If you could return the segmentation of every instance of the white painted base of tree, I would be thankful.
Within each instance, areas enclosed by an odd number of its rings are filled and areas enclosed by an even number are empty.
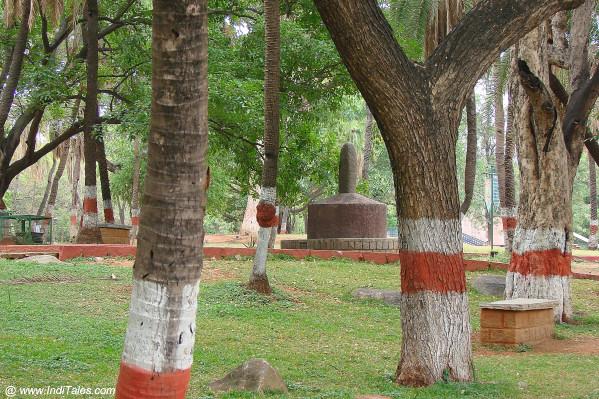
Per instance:
[[[506,278],[506,291],[505,293],[506,299],[526,298],[554,299],[559,301],[560,305],[554,309],[555,321],[560,322],[567,321],[572,315],[570,280],[570,276],[551,276],[523,275],[519,273],[508,272]]]
[[[469,319],[468,299],[466,293],[442,293],[425,291],[416,293],[403,294],[401,298],[402,329],[403,333],[401,360],[396,375],[397,382],[403,385],[414,386],[424,386],[429,385],[446,377],[453,381],[470,381],[473,377],[473,371],[471,347],[471,333]]]
[[[254,259],[252,272],[252,276],[259,276],[261,277],[266,276],[266,261],[268,253],[268,246],[270,238],[272,228],[264,228],[260,227],[258,234],[258,238],[256,247],[256,251]]]
[[[196,328],[195,324],[197,307],[197,299],[199,288],[199,281],[191,284],[179,284],[173,283],[163,284],[150,281],[134,280],[130,310],[129,321],[122,358],[123,362],[150,371],[159,372],[190,369],[192,362]]]

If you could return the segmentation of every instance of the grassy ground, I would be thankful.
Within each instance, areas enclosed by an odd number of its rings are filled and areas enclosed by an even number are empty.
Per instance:
[[[212,398],[206,385],[249,358],[264,357],[279,370],[289,386],[288,398],[352,398],[359,394],[381,394],[396,398],[599,398],[599,356],[580,354],[546,354],[523,346],[519,351],[500,349],[478,349],[475,356],[476,382],[469,384],[441,383],[425,389],[406,389],[397,387],[391,380],[398,361],[401,337],[399,312],[396,308],[376,302],[354,300],[350,294],[357,287],[398,288],[398,266],[381,266],[340,261],[292,261],[280,259],[269,261],[271,281],[276,288],[274,299],[265,299],[247,292],[238,284],[246,279],[252,263],[247,260],[208,262],[204,269],[197,325],[197,342],[189,398]],[[79,260],[63,265],[36,265],[2,260],[0,264],[0,346],[0,398],[7,385],[23,386],[76,385],[91,387],[112,387],[116,377],[126,324],[131,278],[131,269]],[[591,281],[573,281],[574,295],[579,324],[557,327],[557,336],[566,342],[591,337],[599,338],[599,284]],[[472,321],[475,332],[479,329],[478,302],[495,299],[470,291]],[[223,398],[250,398],[252,395],[230,394]]]

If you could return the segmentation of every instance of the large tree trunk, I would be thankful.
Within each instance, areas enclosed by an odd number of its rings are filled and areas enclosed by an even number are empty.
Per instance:
[[[31,10],[31,1],[22,1],[22,12],[20,25],[15,42],[7,79],[0,95],[0,131],[2,139],[4,138],[4,125],[8,118],[20,77],[28,39],[29,31],[29,21]],[[0,157],[0,164],[4,160]]]
[[[362,180],[368,180],[370,166],[372,154],[373,146],[373,140],[374,118],[367,105],[366,108],[366,121],[364,133],[363,165],[362,168]]]
[[[99,13],[97,0],[86,0],[84,12],[86,16],[85,37],[87,52],[86,62],[87,68],[87,90],[84,123],[85,187],[84,191],[82,224],[77,237],[77,243],[100,243],[101,239],[98,223],[97,191],[96,182],[96,140],[94,136],[94,128],[98,113],[98,13]]]
[[[103,203],[103,210],[105,222],[108,224],[114,224],[114,212],[112,203],[108,168],[105,150],[104,137],[99,137],[96,143],[97,157]]]
[[[79,230],[79,214],[80,206],[79,187],[81,160],[81,137],[78,136],[72,139],[71,150],[72,173],[71,190],[71,200],[70,227],[69,232],[71,241],[75,241]]]
[[[207,106],[207,36],[208,28],[206,0],[153,0],[153,85],[151,128],[148,146],[148,170],[145,185],[129,320],[115,397],[121,399],[157,398],[184,399],[189,382],[196,331],[197,298],[202,267],[203,228],[208,180],[206,158],[208,131]]]
[[[505,249],[508,253],[512,253],[512,247],[513,239],[517,222],[517,214],[515,194],[515,180],[513,162],[513,158],[515,150],[516,125],[514,122],[515,113],[518,108],[516,101],[518,97],[518,83],[517,72],[514,65],[511,72],[508,89],[508,100],[507,125],[505,137],[505,150],[504,173],[505,173],[504,188],[505,201],[501,209],[501,213],[504,236]],[[512,60],[515,64],[515,55]]]
[[[279,146],[279,124],[280,115],[279,102],[280,80],[280,17],[279,0],[264,0],[265,28],[265,66],[264,99],[265,117],[264,140],[264,162],[262,174],[262,183],[260,201],[257,207],[257,220],[260,226],[256,251],[252,272],[249,281],[249,288],[261,293],[270,294],[271,290],[266,272],[266,260],[272,227],[278,226],[278,218],[276,214],[276,189]]]
[[[462,216],[466,214],[471,204],[473,196],[476,176],[477,144],[477,126],[476,103],[476,98],[474,93],[471,94],[466,105],[467,123],[467,139],[466,160],[464,174],[464,199],[461,205],[460,210]]]
[[[519,66],[520,79],[524,93],[518,111],[519,155],[521,182],[518,222],[514,238],[512,259],[506,280],[506,298],[549,298],[558,300],[559,304],[555,309],[555,316],[557,321],[569,319],[572,312],[570,286],[571,260],[572,218],[571,198],[573,177],[569,162],[570,156],[566,147],[560,122],[563,118],[563,108],[559,107],[543,83],[549,80],[549,67],[546,56],[546,27],[542,26],[531,33],[520,43]]]
[[[141,163],[141,139],[137,136],[134,141],[134,159],[132,183],[131,217],[131,224],[132,226],[129,237],[131,245],[137,245],[137,236],[139,228],[139,191],[140,185]]]
[[[596,165],[594,160],[589,153],[588,157],[589,175],[589,185],[590,207],[590,225],[589,238],[588,249],[596,250],[598,245],[597,240],[598,225],[597,214],[597,195],[596,172]]]

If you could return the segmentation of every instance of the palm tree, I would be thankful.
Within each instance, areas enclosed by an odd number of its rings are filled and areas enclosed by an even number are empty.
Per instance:
[[[196,331],[197,298],[202,267],[203,227],[208,179],[206,153],[208,145],[207,22],[207,0],[155,0],[153,4],[153,64],[151,125],[148,146],[148,167],[142,207],[129,320],[116,390],[116,398],[184,398],[189,382]]]
[[[279,126],[280,112],[279,105],[280,71],[280,17],[279,0],[264,0],[265,28],[265,72],[264,95],[265,120],[264,133],[264,161],[262,173],[262,181],[260,201],[257,207],[257,220],[260,226],[256,251],[252,272],[249,281],[249,288],[261,293],[270,294],[271,289],[266,272],[266,259],[268,251],[268,245],[272,228],[278,225],[278,218],[276,214],[276,188],[279,145]]]
[[[589,178],[589,185],[590,207],[590,229],[588,249],[596,250],[598,245],[597,242],[597,232],[598,228],[597,213],[597,195],[596,172],[596,164],[593,158],[588,154]]]
[[[134,141],[134,161],[133,166],[132,187],[131,210],[131,227],[129,239],[131,245],[137,245],[137,237],[139,226],[139,192],[141,168],[140,141],[141,142],[140,138],[136,137]]]

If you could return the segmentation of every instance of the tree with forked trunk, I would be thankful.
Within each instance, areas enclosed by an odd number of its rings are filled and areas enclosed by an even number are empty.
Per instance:
[[[279,0],[264,0],[265,34],[264,115],[264,159],[260,200],[257,206],[257,220],[260,227],[252,272],[249,281],[249,288],[261,293],[268,294],[272,292],[266,272],[266,261],[269,243],[273,228],[279,226],[276,205],[277,167],[278,164],[280,113],[279,102],[280,80],[280,17]]]
[[[488,0],[478,3],[438,45],[436,49],[423,65],[410,61],[395,40],[390,28],[375,0],[315,0],[316,5],[347,68],[375,118],[388,149],[394,176],[399,224],[402,298],[401,308],[403,337],[402,354],[396,377],[398,383],[413,386],[429,385],[442,379],[469,381],[473,377],[468,304],[466,292],[460,220],[460,208],[456,176],[455,146],[461,111],[479,76],[489,68],[500,52],[557,11],[579,5],[582,0]]]
[[[203,227],[208,179],[206,156],[208,134],[207,103],[208,99],[207,68],[208,25],[206,0],[153,0],[152,81],[152,104],[150,134],[148,145],[148,171],[145,181],[129,320],[116,390],[116,398],[122,399],[157,398],[184,398],[189,383],[196,331],[197,298],[202,267]]]
[[[571,33],[566,33],[563,15],[557,15],[550,24],[544,24],[531,32],[519,43],[518,68],[521,85],[521,91],[516,120],[518,125],[521,184],[518,224],[514,238],[512,257],[506,281],[506,298],[548,298],[558,300],[559,304],[555,309],[555,321],[568,321],[572,315],[570,283],[571,267],[571,245],[573,236],[572,217],[572,193],[574,180],[584,145],[591,151],[594,140],[587,140],[587,119],[599,94],[599,68],[591,76],[588,58],[588,39],[592,23],[593,0],[589,0],[573,12]],[[556,67],[564,67],[570,70],[571,95],[566,91],[554,73]]]

